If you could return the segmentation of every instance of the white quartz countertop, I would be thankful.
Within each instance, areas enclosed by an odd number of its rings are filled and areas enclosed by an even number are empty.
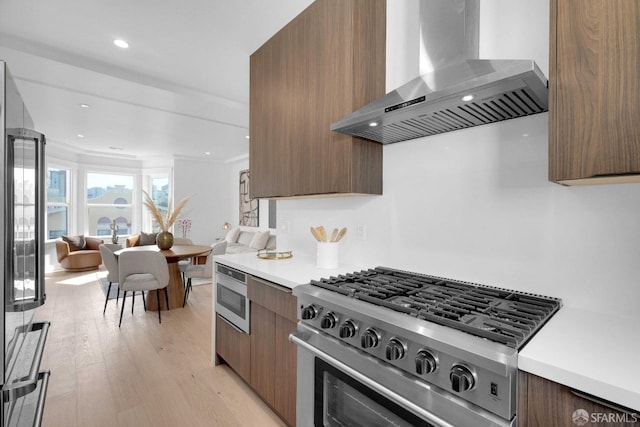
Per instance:
[[[294,251],[292,259],[268,260],[258,258],[255,253],[227,254],[214,256],[214,261],[250,274],[273,282],[292,289],[296,286],[309,283],[311,280],[315,280],[331,276],[362,270],[361,266],[342,264],[336,269],[321,269],[316,267],[316,261],[314,257],[297,254]]]
[[[640,375],[637,370],[640,363],[640,319],[634,321],[611,315],[595,313],[565,306],[554,315],[519,353],[518,365],[519,369],[632,409],[640,411]],[[334,270],[320,269],[315,266],[315,258],[297,254],[287,260],[265,260],[257,258],[255,253],[216,255],[214,261],[292,289],[315,279],[361,270],[368,267],[345,264]]]
[[[640,375],[637,368],[640,363],[640,319],[635,321],[607,314],[600,314],[569,307],[562,307],[519,353],[518,368],[530,373],[607,400],[640,412]]]

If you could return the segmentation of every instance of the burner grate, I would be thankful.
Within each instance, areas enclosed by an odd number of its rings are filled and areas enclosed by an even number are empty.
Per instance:
[[[559,299],[437,277],[380,267],[332,277],[311,282],[311,284],[364,301],[445,326],[450,327],[515,348],[520,348],[560,307],[561,303]]]

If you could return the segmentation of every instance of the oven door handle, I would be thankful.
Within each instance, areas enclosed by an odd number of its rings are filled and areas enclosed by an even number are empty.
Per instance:
[[[326,361],[360,382],[412,412],[438,427],[456,427],[451,424],[429,412],[419,406],[386,388],[377,383],[364,375],[310,344],[304,339],[305,335],[308,336],[309,332],[294,332],[289,335],[289,340],[294,343]]]

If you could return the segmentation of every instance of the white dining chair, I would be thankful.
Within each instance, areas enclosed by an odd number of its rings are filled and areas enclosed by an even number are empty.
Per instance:
[[[226,239],[210,245],[213,248],[207,256],[205,264],[189,265],[185,271],[185,276],[188,280],[185,284],[185,293],[183,303],[183,307],[185,306],[187,297],[191,290],[192,286],[192,278],[212,278],[213,268],[213,256],[215,255],[224,254],[226,251],[227,243]]]
[[[126,251],[121,253],[118,258],[119,270],[119,281],[120,289],[124,292],[121,310],[119,326],[120,327],[124,310],[126,296],[127,292],[134,291],[134,297],[136,291],[145,291],[156,290],[158,314],[159,323],[161,323],[161,309],[159,295],[160,289],[164,289],[167,307],[169,307],[168,288],[170,278],[168,266],[165,256],[158,251]],[[135,301],[133,296],[132,301],[132,314]]]
[[[184,274],[188,266],[192,264],[192,258],[188,258],[190,259],[182,260],[178,261],[178,264],[183,281],[185,281],[185,276]],[[193,241],[191,239],[187,238],[174,237],[173,245],[193,245]]]
[[[119,281],[118,260],[114,253],[117,250],[121,249],[120,245],[114,244],[100,244],[99,249],[103,263],[107,270],[107,279],[109,283],[105,298],[103,313],[103,315],[105,314],[108,301],[109,300],[110,290],[113,284],[117,285],[116,305],[118,302],[120,290],[118,282]]]

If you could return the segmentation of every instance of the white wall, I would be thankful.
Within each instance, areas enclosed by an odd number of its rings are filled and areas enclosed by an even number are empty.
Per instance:
[[[221,226],[227,219],[227,213],[230,202],[229,196],[228,165],[218,162],[204,160],[184,159],[175,159],[174,164],[174,205],[185,197],[193,195],[178,218],[188,218],[192,220],[192,227],[188,237],[196,244],[208,245],[214,242],[216,237],[223,236]],[[176,223],[174,227],[174,236],[182,238],[182,233]]]
[[[349,230],[341,248],[341,262],[369,266],[382,265],[559,297],[567,305],[639,319],[640,278],[640,184],[610,185],[568,188],[547,181],[548,156],[547,113],[530,117],[384,146],[384,188],[382,196],[345,197],[278,201],[278,244],[285,244],[300,256],[315,254],[315,244],[308,227],[322,225],[328,228],[348,226]],[[481,58],[534,58],[544,74],[548,76],[548,0],[493,0],[481,3]],[[416,14],[403,12],[415,6],[415,0],[388,1],[388,64],[387,89],[391,90],[414,76],[404,48],[405,31],[414,31],[417,24],[406,21]],[[365,225],[366,238],[356,238],[357,225]]]

